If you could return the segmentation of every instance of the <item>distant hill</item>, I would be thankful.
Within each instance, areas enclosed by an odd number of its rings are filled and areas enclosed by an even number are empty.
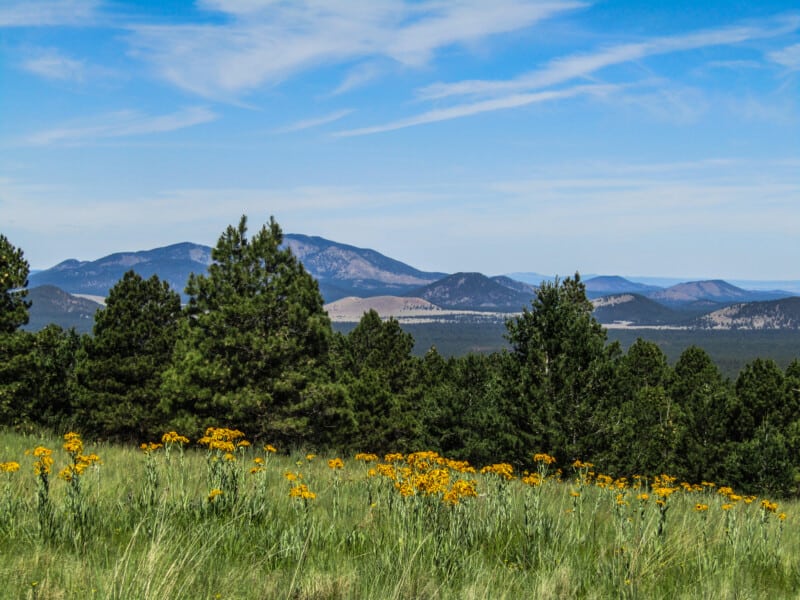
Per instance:
[[[619,294],[593,299],[592,303],[594,307],[593,315],[600,323],[609,325],[614,323],[645,326],[675,325],[686,317],[678,312],[641,295],[637,294]]]
[[[374,309],[382,318],[394,317],[399,319],[418,318],[434,318],[444,312],[441,308],[421,298],[391,296],[375,296],[366,298],[352,297],[342,298],[326,305],[324,307],[333,322],[358,322],[365,313]]]
[[[647,297],[669,306],[692,305],[696,308],[698,302],[725,304],[774,300],[793,296],[790,292],[772,291],[760,291],[746,290],[732,285],[722,280],[686,282],[672,286],[668,288],[648,293]]]
[[[545,275],[534,272],[515,272],[506,274],[507,277],[513,280],[529,284],[538,287],[543,281],[552,282],[554,281],[555,277],[550,275]]]
[[[32,302],[29,312],[29,323],[23,328],[30,331],[38,331],[50,324],[56,324],[65,329],[75,328],[79,333],[88,333],[92,331],[95,313],[102,305],[96,302],[69,294],[54,286],[44,285],[29,289],[27,299]]]
[[[294,234],[284,235],[285,243],[302,262],[307,271],[318,280],[322,294],[327,303],[349,296],[405,295],[413,290],[441,279],[446,273],[424,272],[370,249],[365,249],[335,242],[323,238]]]
[[[490,279],[504,287],[508,288],[517,292],[523,293],[528,295],[532,298],[536,295],[538,287],[534,285],[513,279],[513,278],[506,276],[495,276]]]
[[[133,270],[143,277],[148,278],[155,274],[169,283],[171,288],[179,293],[183,292],[190,273],[205,273],[211,261],[211,249],[206,246],[186,242],[145,251],[115,253],[94,261],[67,260],[49,269],[38,272],[29,277],[29,286],[52,285],[72,294],[88,294],[106,297],[110,289],[120,280],[127,271]]]
[[[584,281],[587,295],[590,299],[619,294],[637,294],[642,295],[663,289],[656,286],[639,283],[634,282],[619,276],[598,276]]]
[[[800,330],[800,296],[770,301],[736,304],[728,306],[697,318],[693,321],[692,325],[699,328],[708,329],[763,330],[789,329],[794,330]]]
[[[286,234],[283,241],[302,262],[311,275],[318,280],[323,297],[329,302],[346,296],[399,295],[442,278],[445,273],[425,273],[373,250],[358,248],[317,237],[294,234]],[[168,281],[172,289],[182,294],[191,273],[204,274],[211,263],[211,247],[185,242],[151,250],[116,253],[94,261],[66,260],[51,268],[32,274],[29,278],[30,286],[53,285],[71,293],[107,296],[109,289],[121,279],[125,272],[131,269],[147,279],[155,273],[163,280]]]
[[[480,273],[455,273],[431,284],[415,290],[406,295],[422,298],[444,309],[509,312],[519,312],[530,304],[534,294],[516,291]]]

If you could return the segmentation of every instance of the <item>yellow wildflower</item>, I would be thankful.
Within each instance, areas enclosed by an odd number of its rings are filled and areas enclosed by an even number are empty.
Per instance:
[[[329,468],[334,470],[338,469],[342,469],[344,468],[344,464],[341,458],[335,458],[333,459],[329,459],[327,465],[328,463]]]
[[[295,498],[306,500],[312,499],[312,500],[316,498],[316,494],[309,490],[306,484],[300,484],[295,486],[290,489],[289,496]]]
[[[358,461],[369,462],[374,462],[378,461],[378,457],[376,454],[368,453],[357,453],[354,458]]]
[[[488,473],[492,473],[498,475],[501,479],[510,480],[514,478],[512,465],[505,463],[497,463],[495,464],[486,466],[482,468],[480,472],[483,474]]]
[[[536,453],[533,457],[534,462],[540,462],[548,465],[552,464],[556,462],[555,458],[545,453]]]
[[[189,439],[181,435],[174,431],[171,431],[162,435],[162,443],[167,444],[179,444],[184,445],[189,443]]]
[[[778,506],[777,502],[776,504],[765,499],[761,503],[762,508],[765,512],[769,512],[776,513]]]

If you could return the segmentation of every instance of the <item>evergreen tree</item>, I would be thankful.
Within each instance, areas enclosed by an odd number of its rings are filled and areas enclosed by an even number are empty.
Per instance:
[[[374,452],[404,451],[417,449],[422,440],[424,416],[421,412],[421,390],[416,384],[419,361],[411,355],[414,344],[413,337],[402,330],[397,320],[392,318],[384,322],[375,310],[371,310],[363,315],[358,325],[346,336],[337,337],[334,353],[340,380],[347,386],[354,401],[355,418],[357,422],[358,450]]]
[[[247,219],[243,216],[237,226],[229,226],[217,241],[207,275],[191,275],[186,290],[189,297],[186,326],[176,347],[172,366],[164,375],[162,407],[172,417],[175,425],[193,433],[206,426],[227,424],[281,443],[301,443],[313,438],[313,429],[327,425],[326,418],[347,408],[335,404],[344,400],[339,390],[326,388],[325,367],[332,329],[317,284],[288,248],[280,248],[284,236],[273,218],[251,238],[247,238]]]
[[[23,251],[14,247],[4,235],[0,233],[0,334],[8,334],[13,333],[20,327],[28,323],[28,310],[30,303],[26,301],[29,269],[29,264],[24,258]]]
[[[598,443],[607,426],[604,416],[604,404],[611,386],[614,361],[619,353],[618,344],[606,345],[606,332],[592,316],[592,304],[586,297],[584,285],[577,273],[574,277],[552,283],[544,282],[538,289],[530,310],[526,308],[521,316],[507,322],[508,335],[519,370],[519,403],[513,416],[518,426],[520,446],[518,450],[519,459],[525,460],[532,451],[545,450],[565,461],[590,458],[599,452]]]
[[[181,312],[180,296],[155,275],[146,280],[130,270],[110,289],[105,308],[96,312],[93,336],[84,338],[83,350],[77,360],[75,393],[76,413],[84,428],[97,435],[142,440],[159,433],[165,421],[159,411],[161,376],[170,361],[176,339]]]
[[[747,364],[740,372],[735,384],[735,401],[730,408],[729,423],[729,438],[735,441],[742,441],[752,438],[759,427],[765,423],[776,428],[783,427],[793,414],[786,410],[784,374],[774,361],[759,358]]]
[[[672,399],[680,409],[682,417],[676,423],[679,429],[680,440],[673,474],[691,481],[717,481],[724,476],[724,458],[727,451],[726,423],[731,400],[729,388],[716,366],[706,352],[699,347],[691,346],[682,353],[674,367],[674,376],[670,391]]]
[[[33,341],[31,335],[17,330],[23,325],[27,324],[29,303],[25,300],[29,267],[22,250],[14,247],[4,235],[0,233],[0,424],[16,424],[27,419],[25,405],[31,393],[29,386],[30,353]]]
[[[449,458],[466,460],[478,466],[514,459],[513,451],[516,445],[516,437],[507,406],[503,363],[508,357],[508,353],[496,353],[490,356],[471,353],[459,358],[451,358],[446,362],[435,351],[427,353],[423,361],[422,378],[429,414],[426,422],[427,446],[436,449]]]
[[[615,381],[614,406],[609,407],[608,416],[610,426],[606,452],[602,460],[604,467],[618,474],[642,473],[647,474],[668,473],[673,471],[679,436],[678,426],[682,418],[680,407],[675,404],[667,391],[671,378],[671,373],[666,356],[656,344],[639,338],[628,350],[625,356],[620,359]]]
[[[33,347],[30,355],[31,365],[30,376],[32,380],[30,385],[31,393],[29,403],[28,414],[31,421],[52,429],[74,429],[77,424],[73,414],[72,384],[77,357],[82,343],[81,338],[74,329],[66,330],[55,324],[50,324],[33,335]]]

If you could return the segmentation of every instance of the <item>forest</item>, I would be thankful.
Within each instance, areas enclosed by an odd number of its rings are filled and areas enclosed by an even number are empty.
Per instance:
[[[347,333],[334,332],[316,282],[282,242],[282,230],[273,218],[250,236],[244,216],[220,235],[207,274],[190,276],[186,289],[188,304],[156,276],[146,279],[130,271],[112,288],[89,336],[51,326],[34,333],[20,329],[27,321],[26,285],[29,268],[22,251],[0,234],[0,425],[17,431],[78,431],[89,439],[138,443],[159,438],[164,431],[175,430],[196,440],[209,426],[241,429],[252,439],[294,450],[346,452],[404,452],[429,450],[477,465],[501,462],[525,465],[534,453],[548,453],[562,466],[584,459],[610,475],[669,474],[687,481],[713,481],[746,492],[782,497],[797,496],[800,489],[800,357],[783,369],[769,359],[752,359],[733,380],[725,378],[706,352],[695,346],[686,347],[672,366],[657,344],[639,339],[623,350],[594,318],[579,275],[542,284],[530,306],[506,323],[507,350],[445,358],[433,346],[422,356],[413,354],[414,340],[394,319],[383,320],[374,312],[365,313],[359,324]]]

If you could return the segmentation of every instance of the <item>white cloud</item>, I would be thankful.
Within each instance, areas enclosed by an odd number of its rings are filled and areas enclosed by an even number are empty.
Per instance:
[[[396,130],[414,126],[476,115],[482,113],[521,107],[532,104],[564,99],[584,95],[602,95],[607,94],[615,90],[617,86],[593,85],[575,87],[563,90],[547,91],[525,94],[515,94],[499,98],[458,105],[448,108],[431,110],[415,116],[380,125],[342,131],[334,135],[341,137],[360,136]]]
[[[434,83],[418,91],[419,98],[431,100],[454,96],[477,95],[498,95],[539,89],[567,82],[577,78],[588,77],[605,68],[642,59],[649,56],[673,53],[713,46],[737,44],[749,40],[779,36],[796,30],[800,24],[800,17],[785,18],[780,24],[773,27],[729,27],[674,36],[662,37],[643,42],[623,44],[606,48],[590,53],[576,54],[552,60],[542,68],[508,80],[468,80],[452,83]]]
[[[83,81],[87,76],[87,64],[83,61],[74,59],[64,55],[54,49],[47,49],[39,52],[35,57],[29,58],[22,62],[22,67],[26,70],[39,76],[49,79],[69,81]]]
[[[100,0],[4,0],[0,5],[0,27],[30,27],[66,25],[83,26],[93,21],[100,6]]]
[[[773,61],[791,70],[800,70],[800,44],[796,44],[768,54],[768,57]]]
[[[190,107],[173,113],[158,116],[146,115],[132,110],[116,112],[100,116],[90,121],[83,121],[77,124],[40,131],[24,138],[23,142],[30,145],[42,145],[83,143],[92,140],[168,132],[212,121],[217,118],[216,114],[204,107]]]
[[[456,44],[471,43],[493,35],[521,29],[583,4],[570,0],[555,0],[543,3],[530,0],[499,0],[490,6],[481,0],[463,0],[459,2],[380,0],[368,2],[336,3],[313,0],[272,1],[242,0],[230,2],[207,0],[201,6],[225,12],[232,20],[223,24],[160,26],[132,26],[130,40],[136,53],[150,61],[160,76],[177,86],[208,97],[226,97],[280,82],[298,73],[318,66],[359,60],[390,59],[409,66],[426,64],[439,49]]]
[[[350,109],[346,109],[338,111],[319,117],[302,120],[281,128],[274,131],[277,133],[286,133],[304,130],[328,124],[339,120],[352,113],[354,111]]]
[[[383,71],[376,63],[366,63],[357,66],[350,71],[341,82],[331,93],[333,96],[342,94],[363,86],[379,77]]]

